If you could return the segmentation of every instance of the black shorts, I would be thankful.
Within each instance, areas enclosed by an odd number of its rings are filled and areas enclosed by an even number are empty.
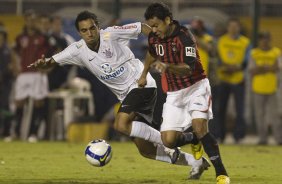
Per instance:
[[[118,112],[122,112],[130,114],[131,112],[135,112],[139,117],[140,118],[146,120],[146,123],[152,123],[153,119],[153,117],[154,109],[157,97],[157,89],[155,88],[134,88],[136,89],[132,89],[123,101],[120,107]]]

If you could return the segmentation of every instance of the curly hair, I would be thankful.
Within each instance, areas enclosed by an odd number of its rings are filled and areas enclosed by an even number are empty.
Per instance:
[[[82,11],[84,12],[80,12],[77,16],[75,22],[75,26],[78,31],[79,29],[79,25],[78,25],[80,21],[86,20],[89,19],[93,19],[96,25],[99,26],[99,22],[97,17],[96,14],[92,13],[88,11]]]
[[[172,21],[173,17],[169,7],[166,4],[162,3],[153,3],[149,5],[146,10],[144,16],[146,20],[152,19],[152,18],[156,17],[161,20],[165,20],[166,17],[170,17]]]

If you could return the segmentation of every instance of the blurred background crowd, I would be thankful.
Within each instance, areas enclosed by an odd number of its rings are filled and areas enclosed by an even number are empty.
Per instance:
[[[26,140],[30,142],[36,142],[42,140],[60,140],[79,141],[89,140],[94,137],[120,141],[128,139],[113,130],[111,126],[119,102],[114,95],[90,73],[85,69],[71,66],[57,67],[45,73],[30,70],[26,66],[30,64],[43,55],[50,57],[54,54],[59,52],[75,41],[80,39],[74,26],[75,17],[80,11],[87,10],[94,12],[99,17],[101,28],[114,25],[121,25],[138,21],[144,21],[143,15],[146,7],[151,0],[70,0],[66,1],[54,0],[50,1],[28,0],[1,0],[0,6],[0,138],[7,142],[15,140]],[[221,143],[226,143],[227,137],[231,137],[233,143],[241,143],[250,135],[256,135],[255,143],[263,145],[269,144],[269,135],[276,144],[282,145],[282,61],[281,57],[282,41],[281,33],[282,17],[282,1],[276,0],[166,0],[172,11],[175,19],[192,31],[196,38],[202,63],[212,85],[214,118],[209,125],[210,130]],[[49,93],[30,98],[21,93],[21,89],[14,86],[21,78],[22,73],[36,72],[49,89]],[[129,46],[137,58],[144,60],[147,47],[147,38],[141,34],[138,40],[132,40]],[[165,95],[159,89],[159,97],[155,112],[157,119],[161,122],[161,110]],[[35,90],[32,83],[22,87]],[[158,83],[160,77],[156,74],[152,74]]]

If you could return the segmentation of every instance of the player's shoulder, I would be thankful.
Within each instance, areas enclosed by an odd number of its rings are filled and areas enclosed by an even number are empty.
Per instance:
[[[178,31],[177,38],[178,36],[181,41],[182,42],[186,44],[195,44],[196,42],[196,40],[190,29],[184,26],[180,25],[179,24]]]
[[[77,55],[82,52],[83,52],[86,45],[86,42],[85,44],[84,40],[81,39],[81,40],[74,42],[67,47],[66,49],[68,49],[71,55]]]
[[[183,38],[184,37],[191,39],[193,39],[194,36],[193,35],[191,31],[187,26],[183,25],[182,26],[179,22],[175,21],[176,29],[175,27],[176,32],[175,30],[176,35]]]
[[[82,49],[85,44],[85,43],[81,38],[81,40],[71,43],[68,47],[70,48],[77,49],[77,50]]]
[[[100,31],[100,35],[102,40],[110,40],[111,39],[113,35],[113,31],[111,31],[110,27],[109,27],[105,29],[101,29]]]

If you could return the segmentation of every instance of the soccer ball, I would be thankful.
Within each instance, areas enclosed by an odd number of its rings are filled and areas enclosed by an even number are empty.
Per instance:
[[[86,159],[90,164],[94,166],[99,167],[106,165],[111,160],[112,156],[112,150],[110,144],[108,144],[105,140],[101,139],[97,139],[90,142],[87,146],[85,150],[85,153]]]

